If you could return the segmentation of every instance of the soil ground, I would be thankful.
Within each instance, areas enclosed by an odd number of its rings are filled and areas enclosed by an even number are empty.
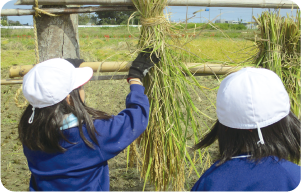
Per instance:
[[[1,86],[1,181],[4,187],[12,191],[28,191],[29,181],[31,173],[28,169],[27,162],[22,150],[22,146],[18,138],[18,132],[17,128],[19,119],[24,109],[18,108],[15,104],[15,100],[14,99],[16,91],[20,88],[20,85],[7,85],[5,86]],[[86,99],[87,105],[104,111],[111,114],[116,114],[120,111],[125,108],[125,98],[129,91],[126,80],[111,80],[109,81],[96,81],[90,82],[84,87],[86,94]],[[120,154],[109,161],[111,188],[112,191],[141,191],[143,188],[144,182],[136,168],[127,168],[126,157],[126,152],[121,152]],[[203,85],[212,88],[216,87],[218,85],[218,81],[212,77],[197,77],[198,81]],[[189,191],[198,178],[196,174],[190,170],[191,174],[185,178],[185,189]],[[202,105],[208,115],[215,118],[215,111],[213,107],[207,108],[205,101],[205,94],[200,98],[194,98]],[[212,146],[209,150],[213,159],[217,157],[217,150],[216,146]],[[8,78],[8,68],[2,68],[1,71],[2,79]],[[216,95],[216,91],[211,91],[206,93],[214,102]],[[145,190],[150,191],[155,190],[155,188],[147,182]],[[23,102],[23,96],[21,96],[19,100]],[[203,167],[198,167],[199,172]],[[187,176],[189,171],[187,168]]]

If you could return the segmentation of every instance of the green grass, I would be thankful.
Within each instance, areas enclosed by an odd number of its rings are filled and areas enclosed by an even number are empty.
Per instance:
[[[1,29],[1,37],[11,37],[24,36],[22,35],[27,36],[32,36],[32,37],[34,36],[33,29]]]
[[[190,30],[184,37],[180,37],[181,41],[192,40],[185,48],[198,56],[191,55],[185,53],[184,57],[190,57],[188,62],[222,62],[239,63],[245,60],[250,55],[254,54],[255,50],[248,49],[243,51],[240,51],[247,47],[252,47],[253,43],[248,40],[244,40],[246,33],[231,31],[224,34],[231,36],[233,40],[225,37],[225,35],[218,31],[197,31],[195,32]],[[139,28],[130,27],[131,34],[131,38],[129,38],[130,33],[128,31],[126,27],[106,28],[79,28],[79,40],[81,57],[87,61],[102,61],[107,59],[109,61],[124,61],[134,59],[130,55],[131,51],[135,50],[137,46],[139,34]],[[15,64],[20,65],[27,65],[35,63],[35,58],[34,49],[35,47],[32,29],[1,29],[1,67],[6,68]],[[109,34],[110,38],[106,38],[103,36]],[[247,34],[252,34],[252,32],[248,32]]]
[[[196,28],[204,30],[205,29],[210,30],[214,30],[215,28],[216,27],[222,30],[244,30],[248,29],[242,24],[237,24],[219,23],[214,23],[214,27],[211,25],[207,23],[187,23],[187,26],[186,23],[182,23],[181,25],[177,24],[175,25],[179,28],[184,28],[191,29]]]
[[[129,30],[127,26],[121,26],[119,27],[107,27],[83,28],[78,28],[80,38],[83,37],[87,37],[94,38],[98,37],[99,38],[104,38],[105,35],[109,35],[112,38],[128,38],[130,34],[131,36],[136,35],[136,36],[139,35],[139,28],[137,27],[129,27]]]

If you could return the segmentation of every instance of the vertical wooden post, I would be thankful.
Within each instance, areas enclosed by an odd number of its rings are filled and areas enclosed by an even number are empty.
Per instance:
[[[79,44],[78,29],[78,14],[67,14],[59,16],[50,16],[42,14],[41,17],[36,17],[38,40],[40,62],[53,58],[80,58]],[[44,5],[43,8],[62,7],[67,7],[65,6],[50,6]]]

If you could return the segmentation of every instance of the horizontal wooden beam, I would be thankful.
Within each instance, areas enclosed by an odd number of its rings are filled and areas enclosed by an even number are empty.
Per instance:
[[[297,4],[292,1],[288,0],[168,0],[168,6],[191,6],[214,7],[240,7],[261,8],[280,8],[285,9],[298,8]],[[39,0],[39,5],[133,5],[132,0]],[[18,0],[14,5],[34,5],[34,0]]]
[[[201,74],[220,75],[228,74],[229,73],[234,72],[241,69],[235,66],[233,66],[220,64],[202,63],[204,64],[198,63],[188,63],[187,66],[189,69],[191,73]],[[99,72],[127,72],[132,63],[133,62],[85,62],[80,65],[80,67],[90,67],[92,68],[95,73],[99,70]],[[28,71],[34,67],[34,65],[20,65],[18,66],[12,66],[9,71],[9,77],[11,78],[24,76]]]
[[[1,85],[5,85],[16,84],[22,84],[23,82],[23,80],[21,79],[16,80],[14,79],[4,79],[2,80],[1,81]]]
[[[127,79],[127,75],[105,75],[101,76],[93,76],[90,80],[90,81],[107,80],[118,80]],[[1,80],[1,85],[8,85],[17,84],[21,84],[23,83],[23,79],[5,79]],[[194,76],[209,76],[213,74],[211,74],[194,74]]]
[[[42,8],[40,9],[49,13],[56,14],[67,14],[86,13],[96,12],[107,11],[134,11],[136,10],[135,7],[131,6],[101,6],[95,7],[92,6],[88,7],[79,7],[59,8]],[[16,16],[29,15],[33,15],[35,14],[35,10],[31,9],[2,9],[1,12],[1,16]]]
[[[108,75],[104,76],[93,76],[90,80],[90,81],[105,80],[118,80],[127,79],[127,75]],[[23,79],[5,79],[1,80],[1,85],[6,85],[17,84],[21,84],[23,83]]]

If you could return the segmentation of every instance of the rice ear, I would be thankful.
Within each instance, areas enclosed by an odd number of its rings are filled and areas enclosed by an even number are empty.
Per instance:
[[[146,181],[148,180],[155,185],[157,191],[168,190],[171,183],[172,189],[177,191],[184,190],[185,172],[186,164],[192,164],[192,170],[198,171],[193,164],[195,163],[190,156],[186,148],[188,133],[189,129],[193,131],[196,141],[199,133],[198,127],[197,116],[205,115],[195,106],[189,92],[197,93],[196,89],[202,90],[203,88],[189,71],[187,67],[175,54],[179,54],[175,49],[170,46],[167,41],[178,41],[178,38],[169,38],[166,34],[176,33],[168,21],[164,16],[163,12],[168,0],[132,0],[142,19],[142,27],[137,52],[147,48],[153,48],[153,54],[160,56],[161,61],[150,70],[147,76],[142,80],[145,87],[145,92],[149,99],[150,103],[150,114],[148,127],[139,140],[134,145],[140,146],[137,156],[141,157],[138,163],[138,168],[141,172],[141,177]],[[200,156],[208,155],[207,151],[203,153],[199,151]],[[173,43],[178,44],[178,42]]]
[[[301,110],[300,106],[301,104],[300,71],[301,66],[300,53],[300,10],[297,9],[296,16],[288,15],[285,17],[281,17],[280,12],[263,12],[259,18],[255,20],[259,25],[260,35],[262,39],[266,39],[268,41],[262,41],[256,42],[259,47],[263,47],[259,51],[259,57],[257,57],[256,63],[260,66],[271,70],[275,72],[281,79],[285,87],[288,92],[290,97],[291,109],[294,114],[300,119],[301,117]]]

